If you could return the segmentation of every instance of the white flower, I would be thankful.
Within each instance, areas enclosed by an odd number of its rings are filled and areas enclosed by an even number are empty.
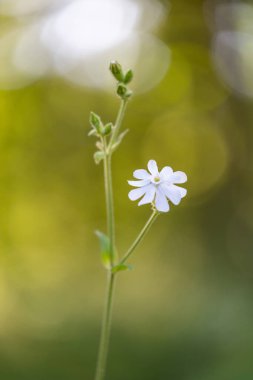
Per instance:
[[[165,166],[159,173],[156,161],[150,160],[148,163],[148,171],[144,169],[139,169],[134,171],[133,175],[138,181],[127,181],[132,186],[137,187],[137,189],[131,190],[128,195],[131,201],[137,200],[142,197],[138,204],[139,206],[144,204],[153,203],[156,209],[161,212],[168,212],[169,208],[168,199],[175,205],[178,205],[183,197],[187,195],[187,190],[174,184],[186,183],[187,177],[185,173],[181,171],[173,172],[172,167]]]

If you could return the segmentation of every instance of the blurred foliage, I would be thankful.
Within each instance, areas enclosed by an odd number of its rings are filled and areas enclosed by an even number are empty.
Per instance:
[[[181,205],[160,217],[133,259],[134,271],[119,275],[115,306],[108,379],[232,380],[251,380],[253,376],[252,286],[253,242],[252,228],[253,187],[252,174],[252,100],[243,98],[222,83],[215,70],[210,47],[212,34],[207,25],[202,1],[171,0],[171,10],[165,15],[155,33],[171,50],[171,62],[165,77],[151,91],[132,97],[124,123],[130,131],[113,161],[118,243],[119,252],[124,252],[149,215],[149,206],[139,208],[128,200],[127,179],[131,178],[133,169],[145,167],[148,159],[156,159],[161,167],[169,165],[188,174],[188,195]],[[94,229],[105,230],[105,213],[102,168],[93,164],[94,141],[87,137],[89,111],[96,111],[106,121],[114,121],[119,101],[112,94],[86,87],[76,87],[53,75],[20,89],[0,92],[1,125],[0,130],[0,211],[0,261],[0,377],[5,380],[92,379],[95,365],[105,282],[105,275],[99,259],[99,251]],[[4,27],[14,21],[5,17],[2,21]]]

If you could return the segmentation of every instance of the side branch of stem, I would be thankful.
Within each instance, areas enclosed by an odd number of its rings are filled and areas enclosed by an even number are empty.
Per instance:
[[[119,264],[119,265],[124,264],[134,251],[135,249],[138,245],[143,239],[154,222],[159,214],[155,209],[152,214],[137,237],[134,241],[133,243],[120,261]]]

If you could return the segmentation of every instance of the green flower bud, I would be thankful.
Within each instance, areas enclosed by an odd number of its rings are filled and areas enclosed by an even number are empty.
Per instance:
[[[117,93],[120,97],[124,98],[124,97],[127,92],[128,91],[126,86],[124,84],[120,83],[117,88]]]
[[[90,112],[90,123],[93,127],[98,128],[100,126],[101,122],[100,117],[93,112]]]
[[[116,61],[111,61],[109,68],[112,74],[115,78],[116,79],[120,82],[122,82],[124,80],[124,76],[121,65]]]
[[[112,130],[113,124],[111,123],[106,124],[103,128],[102,135],[103,135],[105,136],[110,134]]]
[[[124,84],[120,83],[119,82],[117,89],[117,93],[122,99],[126,99],[130,97],[132,95],[132,91],[127,89],[127,88]]]
[[[99,116],[92,112],[90,114],[90,123],[93,128],[100,134],[102,132],[102,128],[103,126],[101,120]]]
[[[126,84],[130,83],[133,77],[133,72],[132,70],[128,70],[126,74],[125,73],[124,82],[123,80],[124,84]]]

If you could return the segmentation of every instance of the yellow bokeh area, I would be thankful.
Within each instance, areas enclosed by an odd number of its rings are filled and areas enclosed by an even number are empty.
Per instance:
[[[168,165],[187,174],[187,195],[178,206],[170,204],[170,212],[160,215],[129,261],[133,270],[119,273],[113,311],[112,331],[106,380],[253,380],[252,288],[253,246],[253,165],[252,49],[253,33],[250,22],[253,7],[250,3],[201,0],[135,0],[67,0],[2,0],[0,4],[0,314],[0,380],[89,380],[94,378],[107,274],[102,266],[95,229],[106,233],[106,214],[103,172],[103,165],[96,165],[93,160],[96,138],[88,135],[90,110],[100,115],[104,123],[115,122],[120,102],[115,92],[116,84],[108,68],[111,60],[119,60],[125,70],[132,68],[135,74],[129,86],[133,91],[121,128],[129,130],[112,160],[117,252],[120,256],[124,254],[150,216],[150,205],[139,206],[128,198],[133,171],[146,167],[149,160],[155,159],[160,169]]]
[[[163,167],[168,161],[174,168],[176,164],[178,169],[190,173],[188,177],[189,184],[188,185],[190,196],[199,196],[207,192],[224,181],[226,178],[226,171],[228,167],[229,158],[229,148],[221,130],[216,125],[216,121],[204,114],[191,109],[189,106],[172,109],[158,119],[147,129],[142,146],[142,155],[147,158],[150,154],[156,157],[157,160]]]

